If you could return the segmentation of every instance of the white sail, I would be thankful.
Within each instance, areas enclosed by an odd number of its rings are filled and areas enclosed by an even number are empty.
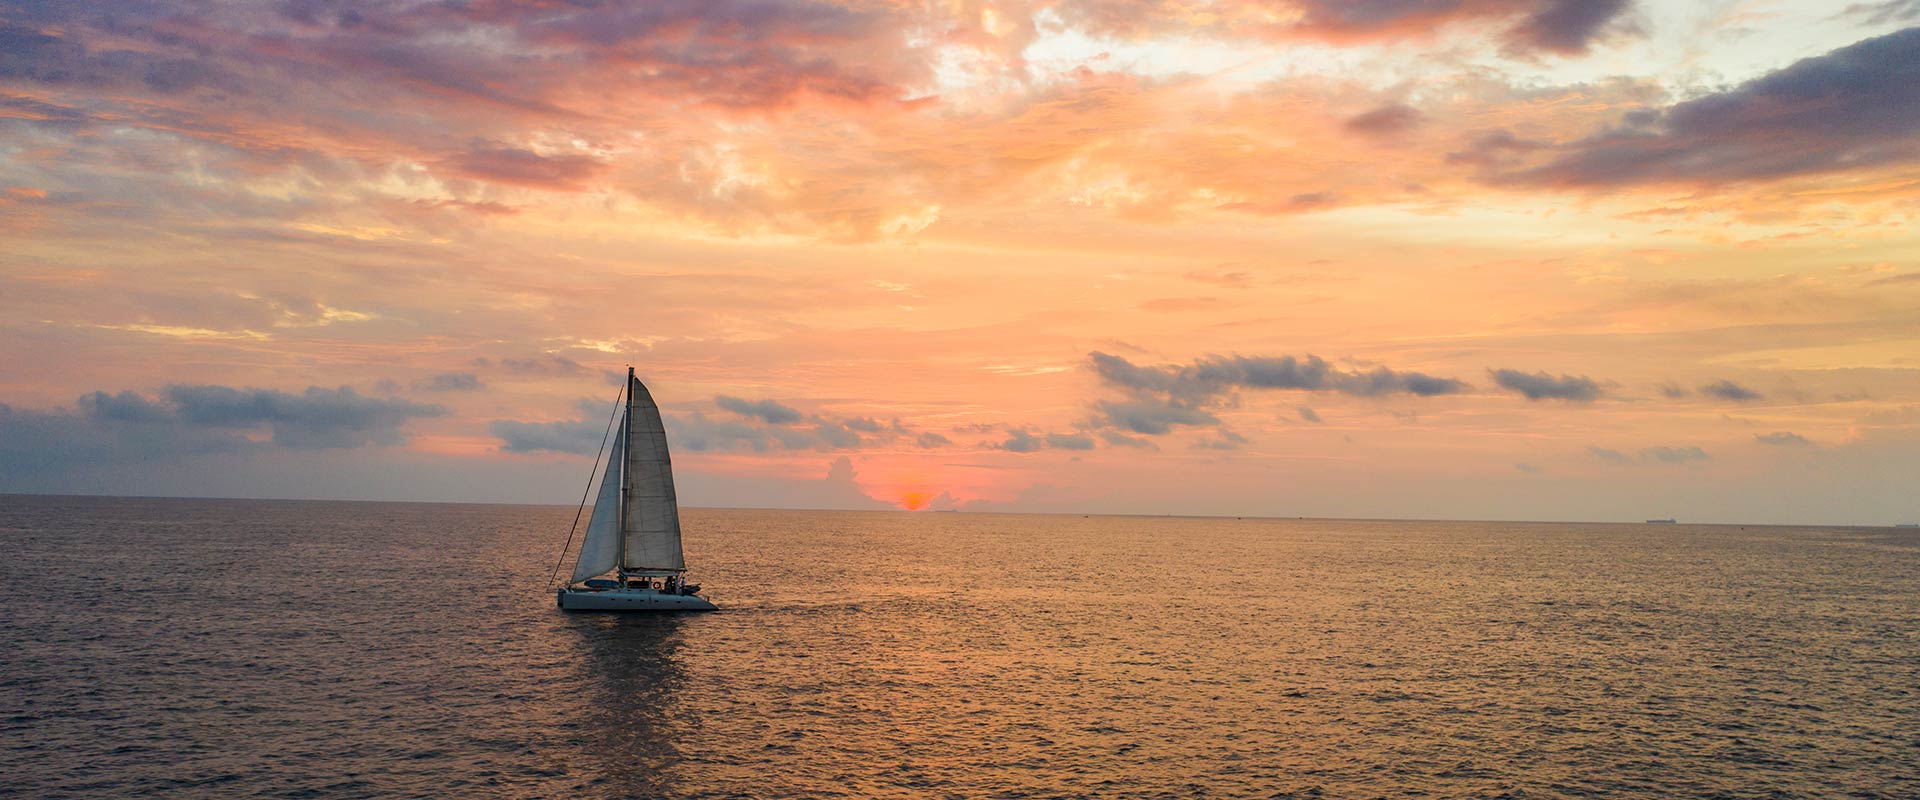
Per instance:
[[[572,581],[577,582],[612,570],[620,561],[622,511],[620,501],[622,467],[626,462],[625,436],[615,438],[576,563]]]
[[[630,372],[627,422],[625,545],[621,564],[627,570],[685,570],[676,497],[666,437],[660,411],[647,389]]]

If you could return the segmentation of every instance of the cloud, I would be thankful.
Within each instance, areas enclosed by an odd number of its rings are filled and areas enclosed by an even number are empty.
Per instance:
[[[1055,433],[1045,435],[1044,440],[1048,448],[1072,450],[1092,450],[1095,445],[1093,438],[1084,434],[1069,434]]]
[[[896,420],[886,423],[867,416],[845,417],[827,414],[804,416],[791,406],[770,399],[754,401],[718,394],[713,405],[740,419],[712,416],[701,410],[662,414],[671,447],[690,452],[848,451],[892,447],[940,449],[954,446],[952,440],[936,432],[918,431]],[[606,408],[596,401],[584,400],[579,403],[581,419],[555,422],[528,422],[501,420],[491,423],[492,432],[507,452],[537,452],[592,453],[606,424]],[[999,430],[1001,426],[987,426],[989,430]]]
[[[1301,419],[1308,422],[1316,424],[1323,424],[1323,419],[1313,408],[1306,406],[1300,406],[1297,410]]]
[[[508,420],[497,420],[489,424],[490,432],[501,441],[501,450],[513,453],[528,453],[551,452],[589,455],[595,453],[606,434],[607,426],[603,423],[585,420],[537,423]]]
[[[70,86],[97,89],[142,89],[163,95],[174,95],[204,86],[231,89],[237,84],[229,73],[205,61],[126,49],[93,49],[71,38],[54,35],[34,28],[0,23],[0,78],[52,86]]]
[[[1096,442],[1091,435],[1079,433],[1037,433],[1023,426],[995,426],[1005,430],[1008,435],[1004,440],[986,443],[988,448],[1017,453],[1031,453],[1046,449],[1057,449],[1082,451],[1095,449]]]
[[[671,446],[692,452],[746,450],[762,452],[781,449],[825,449],[823,444],[811,432],[781,427],[770,428],[731,420],[711,418],[698,410],[684,415],[672,414],[664,417]]]
[[[1113,446],[1141,449],[1158,450],[1158,445],[1149,439],[1125,435],[1117,430],[1103,430],[1099,435],[1102,440]]]
[[[1631,3],[1626,0],[1385,0],[1295,0],[1302,18],[1298,26],[1300,30],[1339,39],[1358,37],[1420,36],[1451,22],[1470,20],[1504,21],[1507,26],[1500,35],[1510,50],[1521,53],[1546,52],[1564,55],[1580,55],[1615,27]]]
[[[1812,446],[1812,442],[1803,436],[1787,431],[1777,431],[1772,433],[1755,435],[1755,440],[1760,443],[1774,446],[1797,447]]]
[[[1692,461],[1699,461],[1710,460],[1711,456],[1702,449],[1696,446],[1678,447],[1663,446],[1643,449],[1639,454],[1642,461],[1654,461],[1677,464]]]
[[[745,419],[716,418],[698,410],[683,414],[662,414],[671,447],[690,452],[719,451],[819,451],[852,450],[904,440],[918,444],[946,443],[946,439],[935,434],[931,440],[897,423],[888,427],[863,417],[845,419],[822,415],[805,418],[789,406],[771,400],[749,401],[722,395],[715,397],[715,405]],[[609,418],[604,403],[582,399],[578,404],[580,419],[554,422],[525,422],[501,419],[490,424],[492,433],[503,442],[503,451],[525,453],[546,451],[589,455],[600,442]]]
[[[857,473],[849,457],[841,456],[830,462],[827,474],[820,484],[825,491],[822,499],[838,508],[884,508],[894,506],[869,496],[857,481]]]
[[[401,399],[365,397],[345,385],[334,390],[311,386],[299,395],[272,390],[242,389],[211,385],[178,385],[167,387],[164,393],[180,419],[192,425],[245,429],[267,426],[274,444],[298,448],[351,448],[369,444],[392,445],[406,441],[400,428],[410,419],[445,415],[448,411],[442,406],[419,404]]]
[[[1019,453],[1027,453],[1036,451],[1045,446],[1044,442],[1023,429],[1015,429],[1010,431],[1010,436],[997,445],[998,449]]]
[[[500,369],[518,375],[538,377],[567,377],[587,374],[589,370],[577,362],[557,354],[544,354],[526,359],[506,358],[501,359],[496,363]],[[477,358],[472,364],[477,367],[488,368],[494,366],[496,362],[486,358]]]
[[[1181,402],[1203,402],[1236,389],[1264,389],[1337,392],[1366,398],[1400,393],[1427,396],[1461,393],[1470,388],[1465,382],[1413,372],[1398,372],[1382,367],[1367,371],[1338,369],[1317,356],[1290,357],[1207,356],[1187,365],[1137,366],[1122,357],[1096,351],[1088,354],[1096,374],[1106,383],[1131,390],[1161,393]]]
[[[1517,471],[1528,474],[1541,474],[1545,471],[1537,466],[1523,462],[1517,462],[1513,465]]]
[[[816,419],[813,432],[826,449],[856,449],[861,447],[863,440],[859,433],[842,421],[823,419]]]
[[[1543,165],[1501,175],[1504,182],[1567,187],[1609,187],[1659,183],[1714,184],[1850,171],[1909,161],[1920,156],[1920,28],[1909,28],[1801,61],[1728,90],[1688,100],[1660,110],[1629,114],[1622,124],[1566,146]]]
[[[839,455],[823,465],[825,469],[802,476],[720,475],[694,470],[676,472],[676,480],[682,499],[722,491],[728,492],[736,504],[752,507],[802,509],[880,510],[899,509],[901,505],[876,499],[860,484],[853,458]]]
[[[152,401],[128,391],[110,396],[101,391],[80,397],[76,404],[78,414],[57,410],[10,409],[7,438],[15,436],[31,441],[32,431],[57,432],[63,444],[76,446],[72,452],[111,451],[139,458],[161,458],[178,453],[220,452],[256,448],[264,444],[245,436],[247,426],[200,425],[183,419],[176,408],[164,401]]]
[[[1866,285],[1871,287],[1876,286],[1896,285],[1912,283],[1920,283],[1920,272],[1910,272],[1869,281]]]
[[[95,191],[104,177],[172,198],[183,216],[210,217],[194,200],[214,199],[261,208],[270,204],[259,197],[216,198],[227,181],[254,181],[280,169],[312,183],[277,204],[286,216],[341,217],[328,211],[364,208],[493,213],[512,207],[489,195],[592,190],[726,227],[837,228],[854,237],[895,225],[899,205],[930,206],[907,193],[866,187],[814,204],[741,174],[738,165],[792,174],[810,185],[852,182],[872,168],[861,159],[792,163],[791,151],[819,152],[804,140],[809,126],[736,125],[753,114],[766,121],[792,110],[825,110],[842,129],[924,105],[938,46],[915,44],[909,31],[955,24],[944,12],[815,0],[667,0],[642,4],[356,3],[293,1],[219,7],[182,2],[12,4],[0,25],[0,83],[19,85],[72,112],[71,119],[37,115],[19,120],[36,131],[106,119],[132,137],[105,145],[70,139],[52,150],[69,163],[87,157],[91,166],[63,170]],[[189,183],[139,149],[194,153],[197,170]],[[168,209],[139,208],[142,215],[168,214]],[[120,206],[148,198],[120,196]]]
[[[78,398],[73,410],[41,411],[0,406],[0,460],[27,471],[118,461],[152,461],[206,453],[246,451],[272,447],[295,449],[337,449],[404,444],[404,426],[413,419],[445,415],[445,408],[397,399],[364,396],[347,387],[310,387],[302,393],[208,385],[173,385],[152,397],[132,392],[92,392]]]
[[[668,415],[665,419],[670,440],[677,446],[690,451],[730,451],[749,450],[759,452],[786,450],[830,451],[859,449],[868,443],[858,433],[835,421],[819,419],[809,426],[791,425],[753,424],[713,418],[697,411],[682,415]]]
[[[1469,141],[1465,149],[1448,153],[1445,158],[1447,163],[1491,169],[1512,165],[1528,154],[1549,146],[1547,143],[1522,139],[1507,130],[1494,130],[1477,133]]]
[[[770,424],[783,425],[800,421],[802,417],[801,413],[795,409],[771,400],[750,401],[725,395],[717,395],[714,402],[721,408],[746,417],[759,419]]]
[[[1620,451],[1596,446],[1588,446],[1589,454],[1601,460],[1617,464],[1625,464],[1632,463],[1632,459]]]
[[[953,510],[959,508],[960,502],[950,491],[943,490],[940,494],[927,501],[922,508],[926,510],[934,511]]]
[[[164,463],[209,454],[256,450],[269,446],[249,439],[240,431],[185,424],[164,405],[127,401],[138,395],[97,393],[82,398],[78,412],[66,409],[44,410],[17,408],[0,402],[0,491],[51,492],[73,491],[76,474],[119,466]]]
[[[1912,22],[1920,19],[1920,0],[1882,0],[1878,2],[1850,4],[1842,13],[1846,16],[1863,16],[1865,24],[1878,25],[1893,22]]]
[[[1636,459],[1616,450],[1594,446],[1588,446],[1588,453],[1598,459],[1615,464],[1624,465],[1636,463],[1655,463],[1680,464],[1689,462],[1710,460],[1711,456],[1698,446],[1661,446],[1645,448],[1638,451]]]
[[[1251,443],[1249,439],[1230,430],[1220,429],[1212,437],[1195,440],[1193,444],[1196,448],[1215,450],[1238,450]]]
[[[1511,369],[1489,370],[1498,386],[1521,394],[1531,401],[1554,399],[1582,403],[1592,402],[1603,393],[1596,381],[1586,376],[1561,375],[1556,377],[1544,372],[1527,373]]]
[[[576,192],[588,189],[588,181],[606,171],[609,165],[595,158],[579,155],[542,156],[525,149],[500,147],[469,150],[450,158],[445,162],[455,172],[466,177],[542,190]]]
[[[1902,405],[1896,408],[1875,410],[1862,417],[1860,421],[1864,424],[1879,427],[1920,427],[1920,405]]]
[[[951,443],[939,434],[926,435],[900,426],[889,426],[863,436],[854,426],[866,427],[864,418],[856,418],[852,425],[846,420],[823,416],[804,419],[787,407],[771,401],[749,402],[719,395],[715,404],[740,414],[746,421],[712,417],[698,410],[683,414],[662,415],[671,448],[691,452],[749,451],[754,452],[803,451],[825,452],[861,449],[903,440],[923,448],[944,446]],[[591,454],[600,443],[607,424],[604,408],[595,401],[580,401],[581,419],[552,422],[493,421],[489,429],[502,443],[502,451],[521,453],[548,452]],[[767,422],[769,416],[782,422]]]
[[[1619,20],[1631,4],[1630,0],[1548,0],[1539,5],[1530,15],[1508,32],[1509,45],[1516,50],[1536,50],[1568,55],[1582,54],[1613,25]]]
[[[87,418],[98,421],[153,423],[172,421],[176,412],[161,403],[127,390],[111,396],[99,390],[78,398],[77,406]]]
[[[1126,390],[1125,398],[1096,400],[1091,406],[1096,415],[1090,426],[1153,436],[1169,434],[1175,427],[1212,427],[1222,422],[1210,409],[1224,404],[1228,396],[1239,390],[1285,390],[1338,393],[1366,397],[1402,394],[1429,396],[1457,393],[1469,388],[1464,382],[1412,372],[1399,372],[1379,366],[1371,370],[1342,370],[1316,356],[1290,357],[1207,356],[1184,365],[1140,366],[1120,356],[1096,351],[1089,353],[1089,364],[1104,384]]]
[[[1698,388],[1701,394],[1732,401],[1741,402],[1763,399],[1764,396],[1760,393],[1740,385],[1730,380],[1721,380]]]
[[[424,381],[414,383],[415,389],[437,392],[476,391],[485,387],[476,374],[468,372],[447,372],[434,375]]]
[[[1343,124],[1343,128],[1349,132],[1378,137],[1390,136],[1407,132],[1418,126],[1422,119],[1421,113],[1413,107],[1397,103],[1392,103],[1371,110],[1347,119]]]
[[[1101,400],[1095,402],[1094,407],[1105,424],[1134,433],[1152,435],[1165,435],[1176,426],[1208,426],[1218,424],[1220,419],[1209,412],[1193,407],[1150,397],[1137,397],[1121,401]]]
[[[869,433],[878,433],[887,429],[887,425],[869,417],[851,417],[842,419],[840,423],[849,429]],[[893,424],[898,425],[898,419]]]
[[[1210,270],[1193,269],[1186,272],[1185,277],[1196,282],[1234,289],[1249,289],[1254,283],[1253,275],[1248,271]],[[1127,345],[1123,342],[1108,340],[1114,345],[1137,352],[1142,352],[1139,348]]]
[[[1658,385],[1657,390],[1665,397],[1671,399],[1679,399],[1688,396],[1689,392],[1678,384],[1673,382],[1668,382]]]

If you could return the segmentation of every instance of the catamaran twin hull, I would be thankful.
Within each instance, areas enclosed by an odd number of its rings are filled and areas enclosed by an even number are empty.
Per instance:
[[[706,599],[693,595],[676,594],[647,589],[585,590],[560,588],[557,598],[559,607],[568,611],[716,611],[718,607]]]

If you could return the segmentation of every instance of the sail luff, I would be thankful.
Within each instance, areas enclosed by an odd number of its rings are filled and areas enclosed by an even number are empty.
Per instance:
[[[621,488],[625,480],[626,452],[626,438],[615,437],[577,560],[572,581],[577,582],[606,572],[620,565],[625,538],[622,534],[623,504],[621,500]],[[621,427],[626,427],[624,419]]]
[[[675,489],[661,411],[646,388],[630,371],[625,476],[625,498],[624,547],[620,563],[627,570],[685,570]]]
[[[622,442],[622,477],[618,496],[619,542],[617,563],[624,568],[626,560],[631,505],[630,500],[632,484],[632,470],[629,463],[632,451],[631,442],[633,406],[632,401],[632,368],[630,368],[629,382],[626,388],[626,410],[622,415],[620,423],[620,438]]]

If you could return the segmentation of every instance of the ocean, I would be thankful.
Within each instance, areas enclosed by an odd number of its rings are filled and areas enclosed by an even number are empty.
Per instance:
[[[1896,529],[685,510],[687,560],[722,612],[675,616],[562,614],[546,584],[575,510],[561,507],[0,496],[0,797],[605,797],[1920,798],[1920,531]]]

